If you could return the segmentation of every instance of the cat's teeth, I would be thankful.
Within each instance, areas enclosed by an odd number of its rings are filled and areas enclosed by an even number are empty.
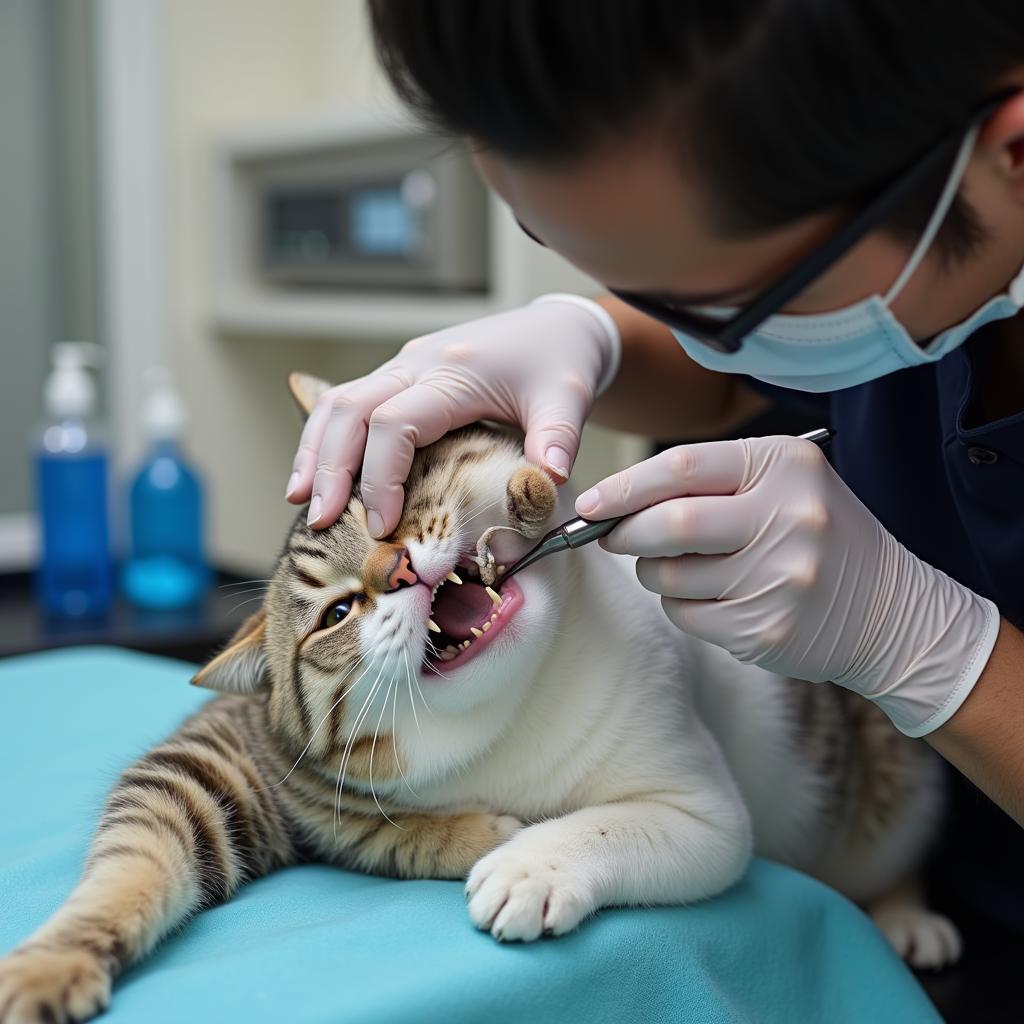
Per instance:
[[[496,607],[500,607],[502,603],[502,599],[498,593],[489,586],[485,588],[486,592]]]
[[[439,659],[446,662],[451,660],[455,657],[457,652],[446,650],[439,653]]]
[[[475,627],[470,627],[471,631],[475,637],[480,638],[483,634],[482,630]]]
[[[503,574],[507,570],[505,565],[496,565],[496,571],[499,575]]]
[[[460,646],[464,649],[468,649],[471,643],[471,641],[467,639],[467,640],[463,641]]]
[[[440,628],[432,619],[428,618],[427,625],[429,630],[438,633],[442,632]]]
[[[482,625],[482,629],[485,633],[489,629],[491,625],[491,621],[485,621]]]
[[[489,622],[494,622],[496,621],[498,617],[498,612],[493,612],[489,620]]]
[[[463,581],[454,571],[447,573],[446,579],[454,583],[461,585]],[[435,586],[435,593],[437,588]]]
[[[450,652],[453,656],[458,653],[459,648],[451,644],[448,644],[443,653],[448,653]]]

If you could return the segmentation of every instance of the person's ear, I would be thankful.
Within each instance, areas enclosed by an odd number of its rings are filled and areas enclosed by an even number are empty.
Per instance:
[[[289,388],[293,397],[303,414],[308,417],[320,396],[331,386],[328,382],[314,376],[299,372],[292,372],[288,379]]]
[[[229,643],[228,647],[197,672],[191,681],[192,685],[232,694],[247,695],[269,686],[265,649],[265,633],[266,625],[265,612],[261,609],[245,621]]]
[[[1010,186],[1015,197],[1024,203],[1024,90],[1005,100],[984,125],[978,140],[978,149],[990,157],[999,177]]]

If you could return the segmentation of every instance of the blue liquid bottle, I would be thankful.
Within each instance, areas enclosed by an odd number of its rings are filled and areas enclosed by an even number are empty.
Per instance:
[[[203,493],[198,475],[185,458],[180,441],[185,419],[183,406],[173,389],[167,371],[155,370],[150,372],[150,388],[144,412],[144,421],[150,440],[150,447],[130,486],[130,554],[122,573],[122,589],[133,604],[146,609],[167,610],[186,608],[199,602],[208,587],[210,575],[203,553]]]
[[[63,342],[52,347],[53,368],[45,385],[46,418],[35,452],[37,504],[41,523],[42,557],[36,573],[37,596],[47,613],[54,618],[74,619],[102,617],[113,601],[113,573],[109,537],[108,504],[108,458],[105,442],[93,418],[96,398],[94,383],[86,367],[93,359],[94,346],[77,342]]]

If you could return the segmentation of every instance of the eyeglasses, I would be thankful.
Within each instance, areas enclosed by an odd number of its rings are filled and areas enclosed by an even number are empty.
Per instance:
[[[885,221],[927,178],[947,162],[951,162],[969,132],[992,113],[1009,97],[1018,93],[1020,89],[1008,89],[986,100],[972,115],[966,125],[945,136],[919,158],[887,183],[865,206],[791,270],[744,306],[722,317],[713,317],[632,292],[609,289],[612,295],[670,327],[697,339],[715,351],[732,354],[740,349],[745,338],[800,293],[874,228]],[[520,228],[532,239],[542,245],[542,241],[517,220]]]

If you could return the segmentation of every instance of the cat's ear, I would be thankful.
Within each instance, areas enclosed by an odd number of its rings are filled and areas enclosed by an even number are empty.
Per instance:
[[[294,372],[289,375],[288,382],[291,393],[303,414],[308,417],[320,396],[331,386],[328,382],[308,374],[298,372]]]
[[[506,508],[517,529],[529,538],[535,538],[544,532],[544,528],[555,507],[557,499],[555,485],[544,471],[532,464],[527,464],[515,470],[508,481],[506,491]]]
[[[251,694],[269,685],[265,652],[265,612],[261,609],[244,622],[225,649],[197,672],[191,681],[192,685],[224,692],[243,695]]]

